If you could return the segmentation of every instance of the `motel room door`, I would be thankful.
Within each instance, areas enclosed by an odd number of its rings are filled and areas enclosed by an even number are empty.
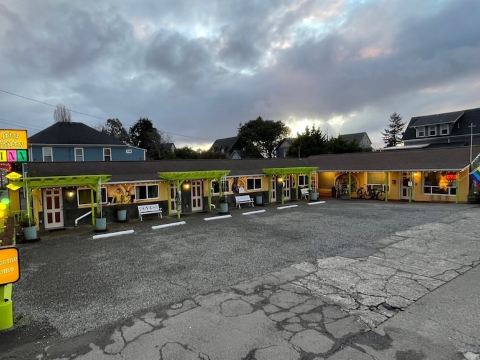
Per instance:
[[[411,182],[411,178],[409,173],[404,172],[403,174],[402,172],[402,182],[400,191],[401,191],[400,197],[404,200],[408,200],[410,197]]]
[[[191,182],[191,207],[192,211],[199,211],[203,210],[203,206],[202,187],[202,181],[200,180],[195,180]]]
[[[284,181],[283,188],[283,192],[284,200],[290,200],[291,198],[291,176],[285,176]]]
[[[271,199],[272,203],[274,203],[276,202],[277,186],[277,180],[276,176],[272,176],[271,179],[271,188],[272,190],[271,195]]]
[[[44,218],[45,229],[49,229],[60,228],[64,226],[63,207],[62,188],[56,189],[43,189],[43,196]]]

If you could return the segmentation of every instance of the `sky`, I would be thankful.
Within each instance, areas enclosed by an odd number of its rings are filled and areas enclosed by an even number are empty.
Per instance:
[[[292,136],[314,124],[330,135],[367,131],[375,145],[381,145],[380,131],[386,126],[390,113],[397,112],[407,121],[413,116],[480,107],[480,0],[291,0],[146,0],[124,1],[0,0],[0,126],[4,128],[26,128],[31,135],[53,123],[53,107],[1,92],[6,91],[54,105],[62,103],[72,110],[90,115],[72,113],[72,119],[93,126],[101,125],[102,119],[119,118],[127,128],[141,117],[148,117],[179,146],[208,147],[215,139],[236,135],[239,125],[257,117],[283,121],[290,127]]]

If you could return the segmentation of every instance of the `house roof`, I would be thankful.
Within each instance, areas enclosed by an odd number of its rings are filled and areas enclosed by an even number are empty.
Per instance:
[[[57,122],[43,130],[29,137],[28,142],[31,144],[58,144],[62,145],[85,144],[125,145],[122,142],[114,137],[94,129],[88,125],[78,122]]]
[[[237,142],[238,138],[239,137],[235,136],[233,137],[224,138],[220,139],[216,139],[212,145],[210,150],[214,152],[222,152],[222,148],[224,153],[229,153],[232,151],[234,147]]]
[[[437,114],[422,116],[412,117],[409,126],[415,127],[422,126],[431,125],[448,124],[456,122],[464,113],[464,111],[457,111],[453,112]]]
[[[305,167],[317,166],[320,171],[417,171],[440,170],[461,170],[469,164],[469,147],[459,147],[457,148],[446,148],[411,150],[405,150],[365,153],[330,154],[313,156],[305,159],[247,159],[241,160],[219,159],[184,160],[163,160],[139,162],[132,161],[126,162],[73,162],[31,163],[27,165],[28,176],[37,176],[93,175],[104,174],[111,175],[111,182],[151,180],[158,180],[158,172],[222,170],[230,170],[230,176],[251,175],[262,174],[264,168]],[[473,148],[475,158],[480,152],[480,145]]]
[[[318,155],[309,157],[308,162],[314,166],[318,166],[320,170],[329,171],[413,171],[460,170],[465,168],[469,163],[469,147],[445,147],[431,149],[393,150],[368,153],[356,153],[334,154]],[[473,156],[476,157],[480,152],[480,146],[473,146]]]
[[[365,135],[371,144],[370,138],[369,138],[367,133],[365,132],[358,132],[360,133],[355,133],[339,135],[339,139],[340,138],[348,142],[352,142],[354,141],[358,144],[360,144]]]

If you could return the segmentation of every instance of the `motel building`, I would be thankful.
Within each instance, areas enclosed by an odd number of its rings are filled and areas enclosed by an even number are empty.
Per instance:
[[[134,161],[36,162],[26,164],[24,177],[15,183],[20,189],[16,191],[10,190],[11,210],[25,210],[28,202],[39,230],[49,230],[96,222],[95,218],[101,213],[110,222],[115,222],[117,209],[126,209],[130,219],[138,219],[138,205],[159,204],[164,215],[177,216],[200,212],[217,212],[221,197],[227,197],[230,208],[235,207],[235,194],[249,195],[258,203],[267,204],[288,202],[302,199],[302,187],[318,193],[321,198],[337,197],[341,199],[357,199],[366,188],[384,192],[383,201],[465,203],[473,192],[478,193],[480,176],[476,173],[480,146],[474,146],[472,152],[474,163],[470,165],[470,147],[456,147],[385,151],[380,152],[319,155],[303,159],[186,160]]]

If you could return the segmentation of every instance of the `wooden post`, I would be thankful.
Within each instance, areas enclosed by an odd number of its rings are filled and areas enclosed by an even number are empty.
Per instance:
[[[211,202],[212,198],[211,189],[212,185],[211,187],[212,180],[210,179],[207,180],[208,184],[208,212],[211,212]],[[220,181],[220,187],[222,187],[222,183]]]
[[[177,200],[176,198],[177,204],[177,219],[180,219],[182,209],[181,192],[181,186],[183,182],[184,181],[178,180],[177,179],[176,186],[176,191],[178,196],[178,194],[180,195]]]
[[[389,172],[385,172],[385,202],[388,202],[389,186]]]
[[[299,178],[299,174],[295,174],[295,200],[298,200],[298,186]]]
[[[352,179],[351,172],[349,172],[348,175],[348,191],[349,197],[351,200],[351,189]]]
[[[268,202],[271,203],[272,201],[272,195],[273,189],[272,187],[273,175],[268,177],[269,185],[269,197]]]
[[[459,200],[459,196],[460,180],[460,174],[458,171],[456,174],[456,190],[455,201],[458,205]]]
[[[170,217],[172,211],[171,206],[171,185],[172,185],[170,181],[167,184],[167,202],[168,200],[167,207],[167,213]]]
[[[415,179],[414,178],[414,172],[411,172],[410,180],[412,184],[411,188],[410,186],[409,189],[409,203],[411,203],[413,199],[414,183]]]
[[[91,210],[92,224],[94,227],[95,223],[95,205],[94,192],[92,187],[90,187],[91,203]]]

